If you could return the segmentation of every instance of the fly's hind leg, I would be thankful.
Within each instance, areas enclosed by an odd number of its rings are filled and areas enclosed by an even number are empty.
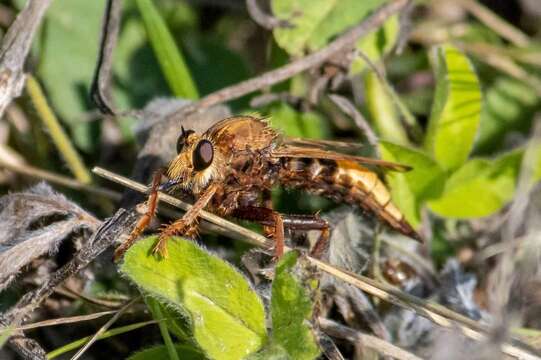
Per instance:
[[[118,261],[131,246],[135,241],[149,225],[156,212],[158,201],[158,189],[165,170],[164,168],[160,168],[154,173],[151,187],[148,199],[146,203],[147,207],[145,214],[139,219],[135,227],[130,234],[127,240],[116,249],[114,255],[114,261]]]
[[[315,257],[320,257],[325,251],[327,247],[329,235],[329,227],[327,222],[316,215],[291,215],[281,214],[271,209],[263,207],[256,207],[248,206],[238,208],[233,211],[232,216],[241,219],[257,222],[263,225],[264,227],[272,230],[271,235],[275,242],[275,257],[279,258],[283,255],[284,249],[284,228],[295,230],[320,230],[321,234],[318,240],[309,253]]]
[[[272,238],[274,240],[275,244],[274,250],[276,258],[280,258],[284,252],[284,223],[281,214],[271,209],[263,207],[246,206],[234,209],[231,215],[236,218],[256,222],[264,226],[265,235]]]
[[[320,230],[320,235],[317,241],[312,247],[310,251],[310,255],[316,258],[321,258],[328,248],[329,235],[330,235],[328,222],[317,215],[283,215],[284,225],[287,229],[307,231],[312,230]]]

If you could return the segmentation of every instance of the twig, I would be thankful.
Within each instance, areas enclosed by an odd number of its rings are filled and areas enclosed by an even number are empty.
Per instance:
[[[27,80],[27,90],[38,113],[41,119],[49,131],[51,137],[61,155],[64,159],[74,176],[81,182],[87,184],[91,183],[91,176],[78,153],[73,146],[69,138],[50,107],[38,82],[33,76],[28,75]]]
[[[259,6],[256,0],[246,0],[246,4],[247,10],[253,20],[259,25],[266,29],[271,30],[278,27],[294,27],[289,21],[276,18],[270,15],[265,13]]]
[[[417,314],[426,318],[445,328],[458,329],[466,336],[477,341],[487,340],[489,332],[487,328],[475,321],[435,303],[418,298],[389,285],[381,283],[367,277],[349,272],[312,257],[308,256],[308,260],[320,270],[385,301],[413,311]],[[237,235],[250,244],[269,249],[271,242],[265,237],[206,211],[201,211],[200,217],[224,228]],[[146,186],[98,167],[93,169],[93,173],[140,192],[147,193],[150,188]],[[507,343],[502,344],[501,351],[508,355],[522,359],[539,360],[539,357],[526,350],[526,345],[517,341],[517,344]],[[186,211],[192,206],[167,194],[159,193],[159,199]]]
[[[402,54],[408,42],[410,33],[411,33],[413,26],[412,15],[413,17],[413,11],[416,5],[414,1],[410,1],[406,7],[401,11],[399,18],[399,24],[398,39],[396,40],[395,53],[399,55]]]
[[[332,94],[328,96],[343,112],[352,118],[357,126],[365,135],[367,140],[374,148],[377,152],[378,138],[364,117],[347,98],[336,94]]]
[[[318,321],[321,328],[324,332],[333,337],[347,340],[353,343],[361,343],[361,345],[374,350],[383,355],[402,360],[423,360],[420,358],[413,354],[394,345],[387,341],[371,335],[360,332],[323,317],[319,317]]]
[[[55,288],[65,280],[85,267],[112,244],[121,236],[130,232],[138,219],[138,214],[134,211],[128,211],[120,208],[114,216],[103,222],[87,243],[75,256],[72,260],[63,266],[50,276],[49,279],[36,289],[27,293],[11,308],[0,317],[0,325],[7,326],[17,325],[28,316],[46,298],[51,295]]]
[[[523,47],[528,46],[530,42],[529,37],[515,27],[504,20],[488,8],[477,1],[469,0],[458,0],[458,3],[469,12],[494,31],[506,39],[518,46]]]
[[[114,107],[110,92],[110,84],[113,59],[113,52],[116,46],[120,25],[122,5],[122,0],[108,0],[107,2],[103,20],[98,59],[91,88],[90,95],[93,102],[103,114],[114,115],[118,112]]]
[[[254,96],[250,101],[250,107],[255,108],[263,107],[276,102],[284,102],[290,105],[295,108],[300,108],[306,100],[304,98],[293,95],[288,92],[282,92],[278,93],[270,93]]]
[[[307,56],[276,69],[217,91],[204,97],[198,101],[182,108],[169,117],[178,121],[183,118],[188,114],[200,111],[211,106],[238,98],[260,89],[283,81],[301,72],[324,63],[330,57],[353,46],[358,39],[368,34],[372,31],[377,28],[388,18],[402,9],[408,2],[408,0],[396,0],[385,4],[379,8],[361,23],[337,38],[325,47]]]
[[[60,175],[41,169],[26,164],[20,165],[9,163],[0,158],[0,167],[16,173],[35,178],[40,179],[72,189],[85,191],[92,194],[109,198],[116,201],[120,199],[121,195],[117,192],[109,189],[88,185],[72,178]]]
[[[136,302],[140,300],[140,296],[139,296],[127,302],[122,308],[118,310],[114,316],[101,327],[88,341],[70,360],[75,360],[79,359],[90,346],[97,340],[98,340],[99,336],[106,332],[116,321],[123,314]]]
[[[23,359],[36,360],[46,360],[47,358],[45,350],[40,346],[38,342],[32,339],[25,337],[22,333],[18,333],[10,338],[9,344]]]
[[[19,14],[3,38],[2,45],[0,49],[0,119],[6,108],[11,102],[15,98],[21,95],[25,83],[24,66],[25,60],[29,52],[34,35],[38,28],[45,13],[52,0],[28,0],[24,8]]]

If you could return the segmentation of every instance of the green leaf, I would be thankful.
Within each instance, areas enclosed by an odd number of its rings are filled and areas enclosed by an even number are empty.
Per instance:
[[[398,15],[394,15],[385,21],[382,27],[362,38],[358,41],[356,47],[361,51],[373,62],[375,62],[393,49],[398,38],[399,30],[400,27]],[[350,73],[354,75],[360,73],[367,67],[366,60],[359,56],[353,60],[350,69]]]
[[[443,192],[440,198],[428,202],[430,209],[441,216],[460,219],[477,218],[490,215],[501,209],[506,203],[512,199],[515,189],[523,151],[512,151],[492,161],[478,158],[469,160],[454,173],[450,177],[447,181]]]
[[[157,59],[161,67],[164,76],[173,94],[178,97],[190,99],[196,99],[199,97],[198,92],[182,55],[166,25],[151,0],[136,0],[145,25],[146,31],[155,53]]]
[[[292,251],[285,254],[276,266],[275,277],[272,284],[271,307],[272,322],[273,326],[272,337],[272,343],[281,347],[285,350],[291,359],[302,360],[304,359],[309,360],[314,359],[318,356],[320,352],[311,329],[307,323],[312,320],[313,308],[313,304],[310,293],[317,286],[312,286],[312,289],[308,288],[299,277],[298,273],[301,263],[297,264],[298,256],[298,252]]]
[[[262,302],[243,276],[230,265],[218,258],[209,254],[194,243],[180,238],[171,238],[168,243],[169,258],[160,260],[149,255],[157,237],[148,237],[136,243],[126,254],[121,270],[126,275],[146,292],[182,313],[190,320],[193,337],[208,357],[216,359],[240,359],[256,351],[262,346],[266,339],[265,316]]]
[[[405,145],[409,143],[407,135],[402,125],[394,103],[376,74],[372,71],[367,71],[364,77],[365,83],[365,89],[366,103],[376,130],[381,138],[400,144]]]
[[[436,162],[423,152],[386,141],[380,141],[379,146],[380,152],[383,159],[410,166],[414,169],[404,173],[390,171],[386,173],[386,179],[390,184],[392,199],[404,214],[406,218],[414,228],[418,227],[421,221],[420,216],[420,209],[423,203],[428,199],[438,197],[442,190],[445,179],[445,173]]]
[[[472,148],[479,124],[481,111],[481,94],[479,81],[471,63],[465,55],[451,45],[444,45],[435,49],[434,63],[437,80],[437,84],[425,145],[436,161],[445,169],[455,169],[465,162]]]
[[[39,38],[42,42],[38,72],[42,80],[52,106],[63,122],[69,125],[73,138],[74,143],[80,148],[88,152],[93,150],[99,129],[96,122],[80,121],[81,116],[92,108],[88,100],[88,93],[92,79],[98,53],[101,23],[105,3],[100,1],[74,0],[57,0],[52,3],[46,16],[46,29]]]
[[[325,119],[314,112],[305,112],[301,113],[296,111],[287,104],[281,103],[280,105],[272,108],[270,122],[271,126],[282,131],[288,136],[318,139],[327,138],[330,132],[329,126]]]
[[[245,58],[228,48],[222,39],[217,36],[198,37],[198,41],[190,45],[190,48],[186,49],[186,60],[190,67],[192,75],[199,85],[200,94],[208,94],[233,84],[237,83],[250,77],[250,73]]]
[[[164,359],[168,359],[168,351],[166,346],[154,346],[156,347],[149,348],[136,353],[130,356],[127,360],[149,360]],[[182,360],[203,360],[207,358],[198,350],[189,345],[175,345],[175,349],[180,356]]]
[[[275,28],[273,32],[276,42],[291,55],[299,56],[306,50],[311,51],[321,48],[332,38],[347,29],[359,23],[372,10],[384,2],[380,0],[331,0],[272,0],[271,5],[273,13],[277,18],[289,21],[294,26],[289,28]]]
[[[518,130],[524,132],[528,130],[531,124],[531,119],[536,109],[540,103],[540,98],[536,95],[534,90],[522,81],[505,77],[499,77],[495,81],[485,92],[485,104],[482,112],[479,130],[479,134],[475,144],[476,151],[488,152],[497,149],[508,133]]]

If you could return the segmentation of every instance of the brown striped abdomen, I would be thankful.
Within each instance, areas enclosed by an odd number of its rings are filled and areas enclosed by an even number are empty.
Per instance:
[[[419,236],[409,224],[400,211],[391,200],[391,196],[387,188],[376,173],[352,161],[340,160],[336,161],[308,158],[284,158],[279,175],[280,181],[284,186],[297,188],[326,197],[338,202],[343,202],[360,207],[373,213],[392,228],[410,237],[419,240]]]

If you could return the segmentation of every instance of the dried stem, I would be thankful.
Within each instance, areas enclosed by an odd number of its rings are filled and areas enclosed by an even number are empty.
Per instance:
[[[268,30],[271,30],[278,27],[293,27],[287,20],[282,20],[274,17],[264,12],[260,7],[257,0],[246,0],[246,7],[248,12],[253,20],[259,25]]]
[[[110,87],[111,73],[113,61],[113,52],[116,46],[120,25],[122,5],[122,0],[108,0],[106,6],[103,20],[101,36],[98,59],[91,88],[91,98],[102,114],[115,115],[117,112],[114,107],[110,92]]]
[[[377,152],[378,138],[364,117],[355,107],[350,100],[340,95],[333,94],[328,96],[343,112],[352,118],[357,126],[364,134],[370,145],[372,145]]]
[[[504,38],[518,46],[524,47],[529,45],[530,41],[527,35],[500,17],[488,8],[477,1],[471,0],[458,0],[457,2],[465,9],[476,17],[487,26]]]
[[[25,61],[30,49],[33,38],[40,24],[43,17],[52,0],[28,0],[24,8],[19,14],[3,38],[0,50],[0,116],[1,118],[6,108],[14,98],[20,96],[25,83],[24,66]]]
[[[24,325],[13,328],[8,330],[4,329],[0,329],[0,335],[8,331],[22,331],[39,328],[73,323],[87,321],[97,319],[109,315],[114,314],[118,312],[118,310],[110,310],[86,315],[82,315],[69,317],[65,317],[56,319],[51,319],[34,323]]]
[[[35,178],[40,179],[72,189],[84,191],[95,195],[105,197],[114,200],[120,200],[121,195],[117,192],[109,189],[88,185],[69,177],[64,176],[31,166],[27,164],[19,165],[4,161],[4,159],[0,158],[0,167],[16,173]]]
[[[486,326],[435,303],[418,298],[389,285],[381,283],[367,277],[349,272],[312,257],[308,256],[308,260],[319,269],[347,283],[383,300],[407,309],[411,310],[443,327],[460,330],[465,336],[478,341],[484,341],[489,338],[489,332]],[[200,216],[204,219],[229,230],[232,235],[238,235],[250,244],[269,249],[271,242],[265,237],[206,211],[201,211]],[[149,188],[144,185],[98,167],[93,169],[93,173],[137,191],[147,193]],[[505,343],[501,345],[501,351],[506,354],[521,359],[540,359],[524,348],[526,345],[517,342],[517,344]],[[192,206],[167,194],[160,193],[158,199],[187,211]],[[286,247],[286,251],[291,249]]]
[[[135,303],[142,298],[139,296],[127,302],[122,308],[117,311],[115,315],[104,324],[88,341],[70,360],[75,360],[79,359],[94,342],[98,340],[99,336],[105,333],[118,319],[123,314]]]

